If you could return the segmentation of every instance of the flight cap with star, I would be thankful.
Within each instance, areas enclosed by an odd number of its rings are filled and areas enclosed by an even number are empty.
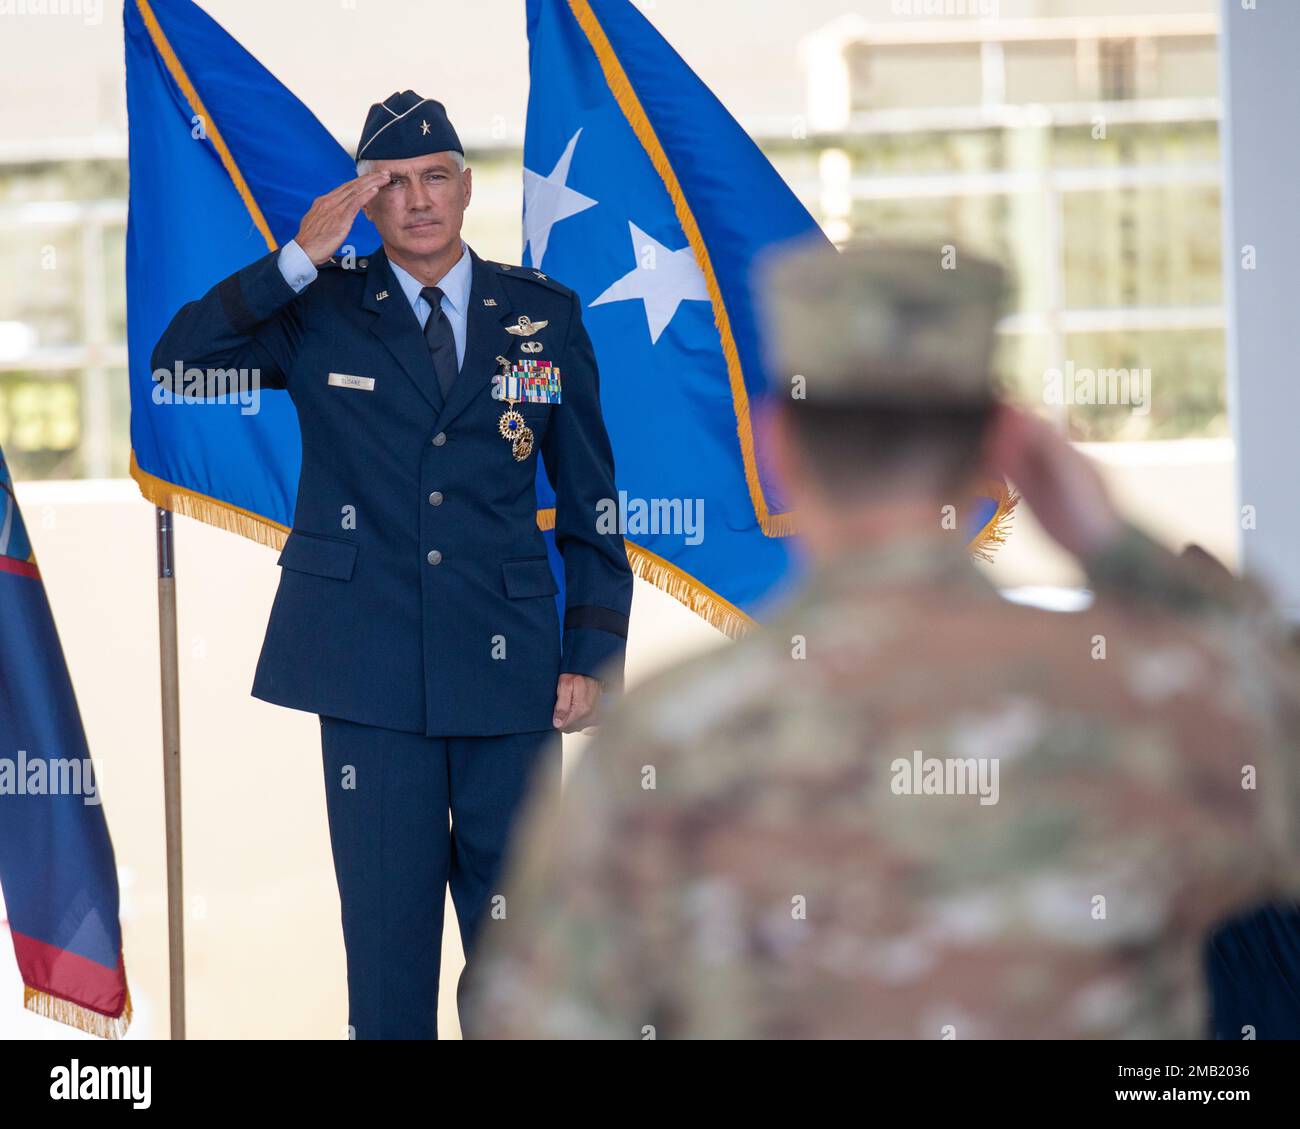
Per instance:
[[[769,251],[756,265],[756,295],[762,308],[770,384],[775,395],[789,397],[793,374],[805,376],[804,397],[810,403],[908,409],[980,408],[995,400],[992,364],[994,330],[1004,298],[1004,272],[997,264],[962,252],[946,263],[937,247],[854,240],[838,252],[820,236],[790,241]]]
[[[411,90],[394,93],[384,100],[371,106],[364,125],[355,156],[355,161],[411,158],[446,151],[457,151],[464,155],[464,149],[440,102],[422,97]]]

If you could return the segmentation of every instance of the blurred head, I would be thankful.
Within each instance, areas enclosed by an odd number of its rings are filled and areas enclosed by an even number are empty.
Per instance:
[[[356,161],[358,176],[372,171],[389,173],[391,179],[362,210],[380,232],[385,248],[408,260],[436,256],[459,243],[464,212],[472,195],[472,177],[465,165],[464,150],[442,104],[409,91],[396,92],[370,108],[357,146]]]
[[[996,413],[993,405],[921,412],[863,406],[832,408],[806,402],[784,403],[768,422],[769,434],[777,449],[785,481],[801,495],[814,494],[827,505],[839,508],[889,500],[912,499],[922,503],[955,501],[982,474],[984,449]]]
[[[1002,299],[1003,275],[996,265],[967,256],[949,265],[936,249],[854,242],[838,253],[820,238],[779,249],[759,265],[757,295],[766,336],[771,408],[764,421],[766,437],[799,514],[799,526],[814,551],[837,541],[844,530],[867,532],[878,526],[882,534],[908,522],[939,531],[939,506],[965,504],[982,469],[984,449],[997,411],[990,368],[994,329]]]

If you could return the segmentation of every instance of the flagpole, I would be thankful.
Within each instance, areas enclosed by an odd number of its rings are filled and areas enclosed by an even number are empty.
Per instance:
[[[174,518],[170,511],[156,506],[157,562],[166,848],[170,993],[170,1030],[172,1039],[185,1040],[185,1003],[181,783],[177,622],[173,550]]]

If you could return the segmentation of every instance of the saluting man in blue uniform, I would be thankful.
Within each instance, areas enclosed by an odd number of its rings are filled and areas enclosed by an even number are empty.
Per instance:
[[[527,788],[559,786],[560,737],[594,723],[603,682],[620,684],[633,582],[621,536],[597,530],[598,503],[617,497],[611,448],[601,413],[596,362],[575,293],[537,270],[484,261],[460,239],[473,182],[458,138],[441,104],[407,90],[371,107],[356,151],[358,177],[314,201],[294,240],[229,277],[176,314],[156,347],[152,365],[257,369],[263,386],[287,390],[296,407],[303,443],[294,523],[278,562],[283,570],[251,692],[267,701],[320,714],[328,815],[347,957],[350,1027],[356,1038],[435,1038],[444,893],[449,883],[467,954],[493,898],[511,821]],[[555,542],[563,559],[566,601],[562,630],[556,607],[557,588],[537,520],[535,477],[539,456],[556,493]],[[360,209],[378,229],[384,246],[365,257],[334,259]]]

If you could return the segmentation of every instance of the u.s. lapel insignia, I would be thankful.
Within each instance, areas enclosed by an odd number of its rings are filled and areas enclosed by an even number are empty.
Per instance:
[[[495,307],[497,304],[495,298],[485,298],[482,300],[484,306],[489,307]]]
[[[541,342],[528,340],[522,343],[520,349],[526,353],[539,353],[543,351],[543,346]]]
[[[375,297],[377,301],[381,301],[387,299],[389,295],[387,290],[386,290],[376,293]]]
[[[509,325],[505,327],[508,333],[518,336],[529,337],[549,324],[548,320],[532,321],[527,315],[520,315],[516,325]]]

